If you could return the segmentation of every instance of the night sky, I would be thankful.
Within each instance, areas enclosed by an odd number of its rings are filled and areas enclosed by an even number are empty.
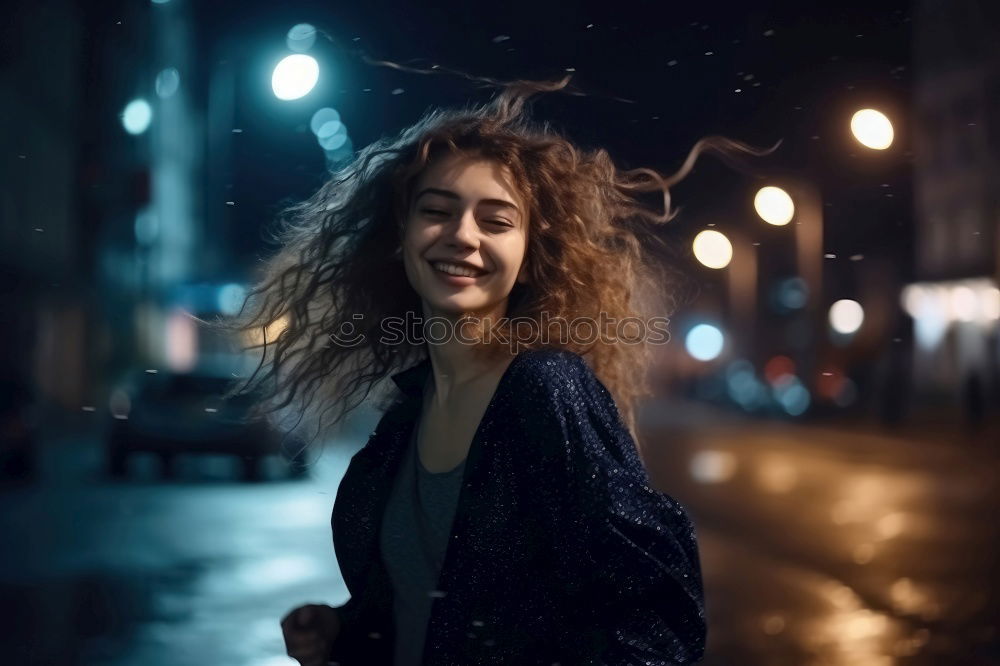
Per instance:
[[[228,59],[236,62],[239,74],[232,196],[238,199],[240,224],[250,229],[296,197],[306,196],[325,178],[323,154],[307,126],[310,115],[322,105],[339,110],[356,149],[414,122],[428,107],[486,100],[493,91],[458,75],[414,73],[364,63],[364,57],[426,70],[435,65],[474,77],[559,79],[572,69],[572,88],[586,95],[546,94],[534,103],[536,118],[548,120],[585,147],[606,147],[623,168],[645,166],[672,173],[699,136],[718,133],[762,147],[784,141],[777,155],[754,162],[755,173],[738,173],[710,156],[700,161],[695,173],[675,188],[675,204],[704,218],[723,200],[727,215],[746,201],[764,173],[786,170],[817,181],[827,203],[829,251],[844,254],[881,252],[884,233],[910,226],[908,107],[910,91],[910,8],[906,2],[799,6],[798,11],[769,6],[711,8],[703,3],[633,3],[629,6],[595,2],[518,4],[437,3],[431,8],[404,3],[212,3],[203,5],[195,26],[203,64]],[[287,51],[284,42],[287,29],[299,22],[310,22],[323,33],[310,53],[321,61],[321,83],[305,99],[277,102],[269,91],[270,70]],[[882,109],[893,117],[898,139],[885,155],[858,149],[847,128],[851,113],[867,105]],[[246,251],[260,248],[259,234],[245,234]]]

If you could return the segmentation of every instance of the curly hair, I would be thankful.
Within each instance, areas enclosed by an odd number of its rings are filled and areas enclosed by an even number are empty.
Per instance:
[[[688,174],[699,154],[708,149],[731,158],[735,153],[765,154],[744,144],[720,137],[706,137],[697,142],[676,174],[664,176],[651,169],[618,170],[606,149],[582,150],[548,124],[529,119],[526,102],[537,92],[560,90],[569,82],[569,76],[557,82],[508,82],[489,102],[452,109],[430,109],[420,120],[391,138],[382,138],[361,150],[351,162],[338,170],[309,198],[286,208],[277,218],[273,236],[280,247],[262,266],[260,278],[250,290],[239,313],[219,325],[243,335],[243,351],[261,349],[259,382],[270,385],[258,407],[271,413],[292,405],[300,423],[305,418],[316,425],[316,434],[338,422],[382,386],[382,380],[427,356],[426,344],[416,339],[388,344],[377,334],[386,320],[421,312],[421,299],[409,283],[399,256],[401,232],[417,179],[429,163],[445,154],[458,154],[493,161],[507,168],[526,206],[529,232],[525,257],[529,280],[515,285],[508,301],[507,320],[541,322],[543,312],[551,318],[597,320],[601,312],[614,321],[672,314],[675,303],[669,288],[674,269],[663,257],[670,248],[657,229],[675,216],[668,188]],[[626,424],[634,435],[637,400],[652,394],[646,374],[654,353],[646,336],[625,341],[605,335],[594,341],[519,341],[521,348],[561,348],[581,354],[611,393]],[[360,328],[364,342],[357,345],[332,344],[330,333]],[[475,353],[497,354],[506,343],[478,340]],[[642,195],[655,192],[662,196],[662,211],[641,204]],[[393,394],[376,391],[383,409]],[[499,327],[511,339],[517,332]]]

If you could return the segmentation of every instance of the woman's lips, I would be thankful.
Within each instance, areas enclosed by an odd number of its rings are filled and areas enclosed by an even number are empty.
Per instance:
[[[454,275],[438,270],[429,262],[432,272],[446,284],[453,286],[465,286],[473,284],[479,279],[489,274],[487,272],[477,276],[462,276]]]

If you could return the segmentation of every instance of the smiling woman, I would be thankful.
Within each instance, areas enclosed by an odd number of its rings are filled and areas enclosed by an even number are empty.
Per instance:
[[[650,169],[618,170],[605,150],[583,151],[549,127],[529,120],[525,103],[535,92],[564,89],[569,77],[557,83],[518,83],[507,86],[488,104],[453,110],[433,110],[411,127],[367,147],[308,200],[286,210],[277,237],[281,245],[231,325],[238,330],[266,330],[276,319],[286,322],[277,338],[257,346],[277,408],[293,403],[320,428],[331,409],[335,424],[375,388],[386,388],[385,413],[367,445],[352,460],[338,493],[332,518],[334,545],[352,599],[339,608],[311,604],[291,612],[282,623],[289,653],[306,666],[334,659],[343,664],[611,663],[688,664],[702,657],[706,630],[697,550],[692,523],[674,499],[651,488],[637,448],[634,417],[636,399],[649,393],[646,372],[655,342],[647,335],[625,336],[620,322],[645,322],[669,311],[669,268],[659,260],[657,227],[673,218],[668,187],[688,174],[700,152],[756,153],[747,146],[716,137],[699,140],[678,173],[666,177]],[[419,315],[426,325],[399,338],[386,339],[386,324]],[[560,326],[553,340],[548,321],[590,323],[590,336]],[[649,210],[638,199],[650,191],[662,195],[663,210]],[[434,333],[443,322],[448,335]]]
[[[459,155],[447,155],[435,161],[422,173],[416,188],[418,192],[410,206],[401,241],[405,269],[410,283],[422,298],[425,317],[476,317],[497,320],[506,315],[509,295],[515,283],[525,284],[527,272],[524,260],[527,247],[527,227],[514,200],[519,198],[509,172],[496,163]]]

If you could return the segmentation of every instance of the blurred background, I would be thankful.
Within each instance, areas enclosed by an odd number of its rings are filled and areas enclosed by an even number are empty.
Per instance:
[[[281,207],[311,193],[358,149],[415,121],[427,108],[487,100],[492,91],[450,71],[499,79],[572,77],[578,95],[542,95],[534,112],[586,147],[605,146],[620,165],[672,172],[701,135],[720,134],[779,151],[737,171],[707,155],[672,194],[681,214],[669,224],[679,274],[670,340],[653,369],[658,395],[643,406],[640,425],[645,462],[655,483],[690,508],[698,532],[709,616],[708,664],[1000,664],[998,354],[1000,210],[1000,5],[990,0],[842,3],[497,3],[370,3],[155,0],[27,0],[10,3],[0,26],[0,99],[6,120],[0,139],[0,523],[4,536],[0,556],[0,662],[5,664],[288,665],[278,622],[290,608],[306,602],[340,604],[348,598],[331,545],[329,518],[339,478],[380,415],[364,407],[339,429],[326,451],[295,455],[294,440],[262,423],[241,423],[246,404],[219,400],[220,387],[247,363],[191,318],[233,313],[268,246],[263,230]]]

